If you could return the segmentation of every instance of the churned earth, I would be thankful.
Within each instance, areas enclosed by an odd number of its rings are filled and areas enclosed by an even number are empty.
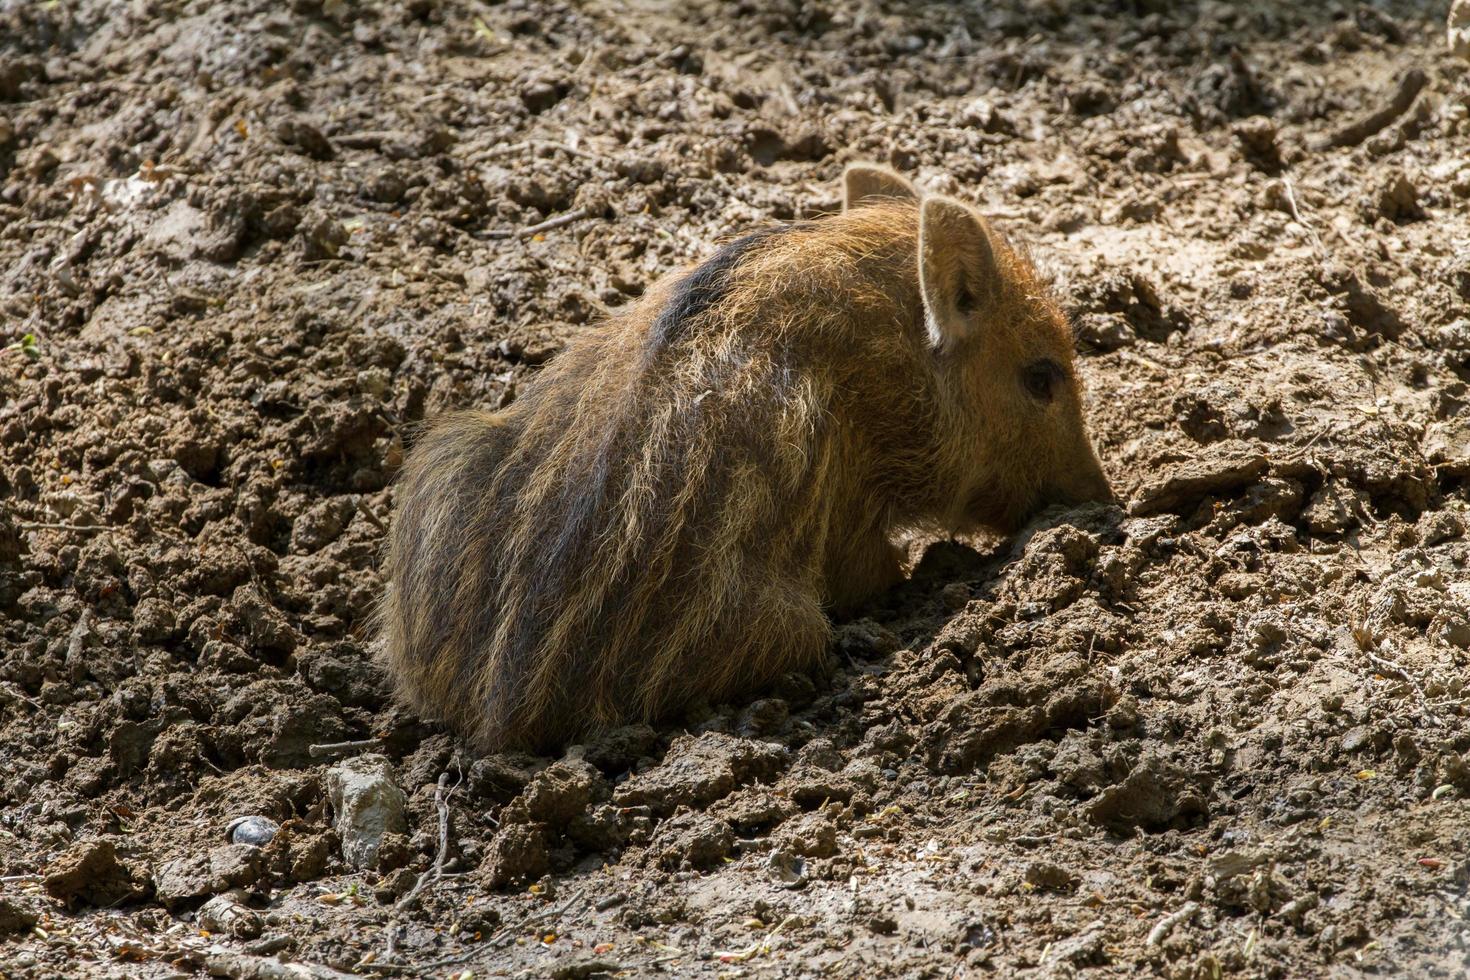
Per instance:
[[[1470,965],[1470,67],[1446,47],[1446,3],[908,3],[241,0],[0,0],[0,975],[9,976],[730,976],[1464,976]],[[887,161],[931,189],[970,198],[1033,251],[1077,324],[1091,427],[1125,505],[1047,513],[1016,539],[916,544],[914,578],[838,630],[827,668],[653,727],[633,726],[555,758],[468,754],[437,726],[395,707],[371,649],[393,472],[418,421],[450,407],[506,405],[567,340],[733,233],[835,209],[848,160]],[[350,819],[365,784],[382,839]]]

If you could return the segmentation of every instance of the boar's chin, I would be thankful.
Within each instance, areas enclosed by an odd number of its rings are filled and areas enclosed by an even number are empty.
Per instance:
[[[990,532],[1008,536],[1020,530],[1040,508],[1040,502],[1032,498],[1023,499],[1005,498],[986,488],[982,488],[971,496],[965,511],[965,520],[971,526],[958,530],[969,530],[982,529]]]

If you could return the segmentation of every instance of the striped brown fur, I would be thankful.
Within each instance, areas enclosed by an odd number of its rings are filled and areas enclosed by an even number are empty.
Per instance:
[[[727,247],[706,264],[658,283],[635,307],[576,339],[505,411],[452,413],[431,423],[408,455],[400,480],[387,564],[392,581],[382,609],[385,654],[398,689],[420,712],[443,719],[482,748],[549,747],[604,726],[658,716],[698,698],[714,702],[819,660],[829,639],[828,609],[853,607],[900,578],[894,534],[907,530],[1013,529],[1044,502],[1105,497],[1108,486],[1084,433],[1067,326],[1026,261],[973,216],[983,240],[957,233],[956,247],[990,257],[945,252],[943,214],[964,224],[957,202],[918,200],[901,177],[860,167],[848,175],[849,207],[839,215],[767,232]],[[963,289],[962,313],[982,299],[973,336],[935,316],[949,283]],[[1061,366],[1056,389],[1043,404],[1023,371],[1041,357]]]

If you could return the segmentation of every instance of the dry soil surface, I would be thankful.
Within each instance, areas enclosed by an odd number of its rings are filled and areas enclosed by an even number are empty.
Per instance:
[[[1464,976],[1470,867],[1470,67],[1445,46],[1445,4],[1001,2],[971,6],[869,2],[612,3],[301,0],[0,0],[0,970],[6,977],[231,975],[379,975],[1068,976]],[[1092,430],[1126,505],[1048,514],[1013,540],[933,543],[906,584],[838,630],[828,669],[652,727],[633,726],[555,758],[470,755],[436,725],[397,709],[373,660],[371,621],[395,467],[417,421],[449,407],[504,405],[569,338],[733,233],[835,209],[840,168],[856,158],[889,162],[930,188],[971,198],[1035,253],[1079,327]],[[326,771],[365,751],[387,757],[407,817],[362,869],[345,860]],[[281,825],[265,847],[230,842],[232,820],[250,815]]]

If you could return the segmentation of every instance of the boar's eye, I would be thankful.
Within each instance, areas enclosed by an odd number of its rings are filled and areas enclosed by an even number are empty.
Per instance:
[[[1057,362],[1049,358],[1042,358],[1025,366],[1022,371],[1022,382],[1028,393],[1033,397],[1044,402],[1050,402],[1054,396],[1056,387],[1065,379],[1065,372]]]

